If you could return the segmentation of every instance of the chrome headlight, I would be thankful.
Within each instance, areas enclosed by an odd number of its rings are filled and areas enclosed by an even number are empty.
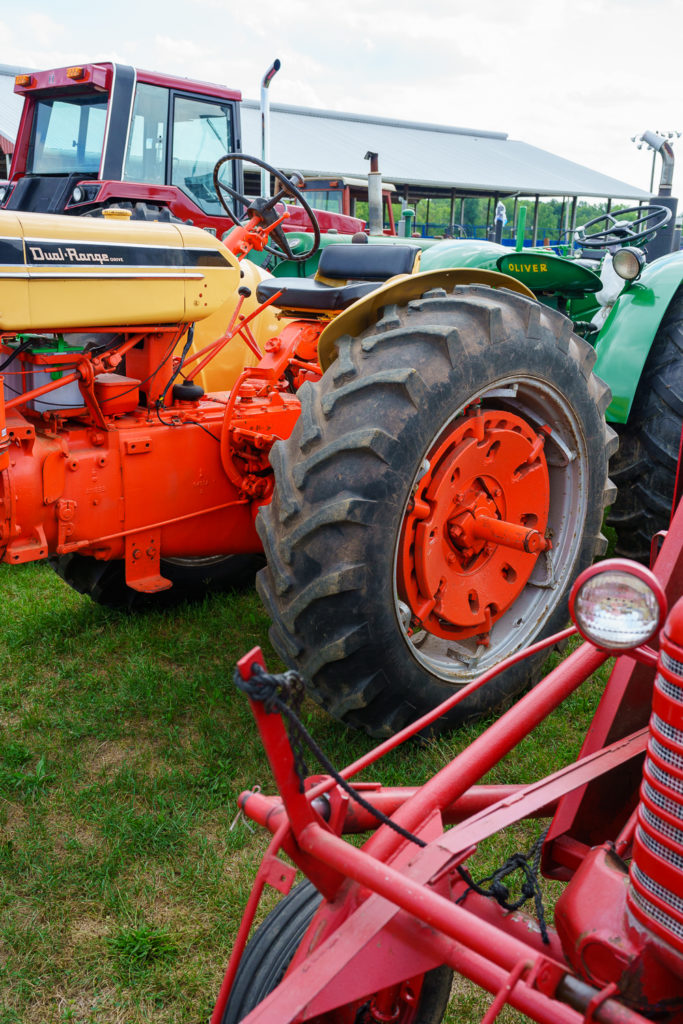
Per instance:
[[[579,631],[584,638],[600,648],[617,651],[629,650],[648,642],[660,629],[666,619],[667,603],[662,586],[651,571],[642,566],[624,559],[610,559],[591,567],[583,572],[574,584],[570,598],[570,612]]]

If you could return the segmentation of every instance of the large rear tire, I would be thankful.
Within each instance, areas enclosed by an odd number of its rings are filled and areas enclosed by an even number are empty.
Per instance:
[[[213,556],[208,558],[161,559],[161,575],[173,582],[172,588],[153,594],[145,594],[126,586],[124,562],[120,559],[105,561],[78,554],[70,554],[49,559],[51,566],[64,581],[75,590],[90,597],[95,602],[104,606],[126,611],[141,611],[173,607],[185,601],[201,601],[210,594],[239,589],[252,584],[257,571],[263,564],[263,556],[246,554]]]
[[[281,981],[321,901],[321,896],[309,881],[296,887],[280,902],[259,927],[247,946],[239,966],[228,1003],[221,1019],[221,1024],[239,1024]],[[404,1005],[395,1019],[396,1024],[439,1024],[445,1013],[451,988],[452,970],[444,966],[433,970],[424,975],[417,1006]]]
[[[476,286],[429,292],[416,301],[379,310],[377,323],[357,336],[339,339],[338,357],[315,387],[301,387],[302,413],[290,438],[275,445],[271,455],[276,481],[273,502],[260,510],[258,525],[268,562],[256,582],[273,622],[270,639],[284,660],[302,672],[313,697],[335,716],[376,736],[388,735],[417,718],[504,657],[565,625],[568,592],[576,576],[605,546],[600,531],[604,505],[613,496],[606,465],[617,440],[603,418],[610,392],[591,370],[596,355],[590,345],[572,334],[570,321],[535,302],[508,291]],[[496,708],[533,682],[543,656],[514,666],[457,707],[439,727],[449,727]],[[530,553],[472,536],[473,512],[528,528],[552,540],[552,550]]]
[[[651,539],[655,533],[668,527],[671,512],[683,418],[683,287],[679,287],[659,327],[641,377],[627,424],[617,428],[620,436],[620,446],[612,464],[613,477],[618,488],[617,498],[606,521],[617,531],[616,554],[648,563]]]

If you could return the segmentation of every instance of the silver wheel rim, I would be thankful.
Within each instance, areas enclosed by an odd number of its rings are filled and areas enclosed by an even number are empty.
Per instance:
[[[400,539],[400,525],[394,550],[393,593],[395,612],[402,638],[412,657],[428,672],[455,687],[461,687],[506,657],[533,642],[541,633],[549,617],[557,608],[573,575],[582,544],[582,525],[586,519],[588,486],[587,447],[580,420],[561,392],[544,380],[526,375],[511,375],[472,395],[434,435],[427,446],[415,475],[411,491],[422,475],[425,456],[469,405],[477,399],[487,406],[503,407],[523,418],[537,429],[547,423],[552,431],[545,448],[550,484],[550,505],[548,527],[552,532],[553,546],[550,552],[540,554],[529,581],[514,604],[491,628],[489,648],[478,648],[475,640],[457,644],[425,632],[408,636],[409,611],[399,597],[396,584]],[[407,511],[407,499],[401,517],[402,524]]]

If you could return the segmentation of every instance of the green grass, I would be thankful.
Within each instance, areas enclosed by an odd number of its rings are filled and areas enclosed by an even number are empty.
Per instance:
[[[238,792],[255,785],[272,792],[273,784],[246,701],[231,683],[236,659],[258,642],[272,670],[282,667],[267,642],[268,621],[254,592],[210,598],[203,605],[133,618],[102,609],[66,587],[45,564],[0,568],[4,598],[0,645],[0,1024],[152,1024],[201,1024],[209,1018],[249,889],[267,837],[240,819],[231,831]],[[495,781],[523,782],[573,759],[587,727],[601,685],[598,680],[579,692],[491,775]],[[365,776],[392,785],[421,783],[479,733],[480,726],[434,742],[399,750]],[[343,766],[371,747],[372,741],[339,725],[307,701],[303,717],[334,763]],[[481,876],[516,849],[527,849],[544,825],[532,821],[484,844],[474,870]],[[478,1020],[487,1001],[478,991],[458,983],[450,1021]]]

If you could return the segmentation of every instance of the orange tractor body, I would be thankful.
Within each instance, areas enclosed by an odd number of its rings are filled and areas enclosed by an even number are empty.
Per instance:
[[[267,307],[250,320],[258,305],[241,280],[259,281],[261,273],[248,263],[241,272],[237,258],[210,234],[185,225],[130,223],[107,217],[105,233],[100,221],[4,213],[3,234],[6,251],[2,328],[5,421],[1,535],[5,562],[17,563],[76,552],[102,560],[124,559],[129,587],[148,593],[171,586],[160,574],[160,556],[194,558],[261,551],[254,524],[253,496],[266,497],[270,484],[267,455],[274,438],[288,436],[299,411],[298,401],[279,381],[283,371],[275,354],[261,352],[276,324]],[[198,399],[201,389],[159,408],[174,371],[174,351],[192,323],[197,383],[213,383],[209,356],[219,353],[221,389]],[[241,332],[242,342],[227,348],[225,330],[231,338]],[[230,403],[230,388],[241,374],[241,388]],[[259,363],[258,383],[252,383],[249,367]],[[179,429],[182,433],[182,458],[178,458]]]
[[[612,436],[602,416],[609,392],[591,373],[592,351],[559,315],[540,306],[525,286],[502,274],[468,267],[417,274],[421,250],[412,245],[337,245],[325,247],[316,278],[273,278],[248,261],[249,251],[278,248],[291,258],[283,200],[294,195],[312,215],[295,184],[271,169],[282,187],[272,199],[249,200],[230,186],[221,169],[242,155],[231,154],[215,166],[214,186],[248,210],[224,242],[193,226],[129,220],[125,211],[107,211],[100,220],[6,211],[0,214],[3,301],[0,307],[0,373],[3,377],[5,434],[0,436],[0,539],[2,560],[14,564],[45,558],[70,585],[103,603],[124,607],[165,603],[242,583],[267,559],[257,585],[274,622],[272,640],[286,661],[306,668],[314,697],[338,717],[377,734],[395,730],[498,661],[563,624],[566,593],[599,546]],[[532,678],[525,666],[458,711],[465,717],[489,709],[527,685]],[[397,659],[390,672],[385,668],[387,650]]]

